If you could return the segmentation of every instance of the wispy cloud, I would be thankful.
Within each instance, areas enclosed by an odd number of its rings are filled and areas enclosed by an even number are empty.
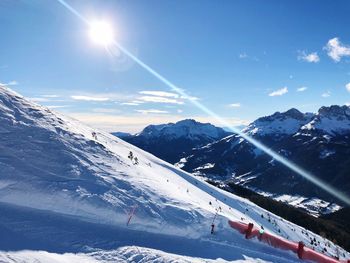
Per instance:
[[[239,103],[231,103],[233,104],[229,104],[228,107],[233,108],[237,108],[241,107],[241,104]]]
[[[14,81],[10,81],[6,83],[0,83],[0,86],[14,86],[19,84],[17,81],[13,80]]]
[[[92,96],[78,95],[74,95],[70,97],[74,100],[85,101],[92,101],[99,102],[107,101],[111,100],[107,97],[98,97]]]
[[[301,60],[312,63],[318,63],[320,60],[319,56],[318,56],[317,52],[308,53],[305,51],[299,51],[298,60]]]
[[[269,96],[273,97],[274,96],[281,96],[287,93],[288,92],[288,88],[287,87],[283,87],[283,88],[277,90],[270,93],[269,92]]]
[[[297,92],[302,92],[307,90],[308,88],[306,86],[302,86],[302,87],[297,88]]]
[[[165,114],[169,113],[168,111],[153,109],[149,109],[145,110],[134,110],[137,112],[144,114]]]
[[[133,106],[137,106],[141,104],[140,103],[132,102],[123,102],[125,103],[121,103],[121,105]]]
[[[111,108],[96,108],[92,109],[93,112],[98,113],[116,113],[120,112],[120,110]]]
[[[345,87],[349,93],[350,91],[350,81],[349,83],[345,85]]]
[[[248,55],[246,52],[242,52],[244,53],[240,53],[238,56],[239,59],[246,59],[255,61],[259,61],[259,59],[257,57]]]
[[[342,57],[350,56],[350,46],[345,45],[341,43],[339,39],[336,37],[337,38],[330,39],[327,44],[324,48],[327,52],[328,56],[332,58],[335,62],[339,62],[340,61]]]
[[[244,52],[245,53],[241,53],[237,56],[241,59],[248,58],[248,55]]]
[[[58,98],[59,96],[60,95],[52,94],[43,94],[45,95],[41,95],[41,97],[48,98]]]
[[[51,109],[66,108],[71,106],[69,105],[48,105],[50,106],[45,106]]]
[[[173,93],[162,91],[140,91],[139,93],[144,95],[148,95],[160,97],[179,98],[179,95],[175,93]]]
[[[173,98],[164,97],[152,96],[142,96],[137,99],[146,102],[161,103],[178,104],[184,104],[184,102]]]
[[[197,101],[201,99],[198,97],[192,96],[186,95],[188,96],[182,96],[179,98],[192,101]]]
[[[29,97],[31,98],[26,98],[29,100],[35,102],[47,102],[52,101],[48,98],[38,97]]]
[[[330,97],[331,96],[331,92],[329,91],[327,91],[323,93],[320,95],[324,98]]]

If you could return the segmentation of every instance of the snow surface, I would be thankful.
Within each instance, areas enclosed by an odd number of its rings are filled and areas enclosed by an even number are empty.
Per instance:
[[[209,259],[245,260],[244,256],[275,262],[300,262],[294,254],[277,250],[253,240],[245,240],[243,236],[229,227],[227,221],[231,219],[264,226],[265,231],[279,235],[294,241],[303,241],[308,245],[313,237],[321,243],[315,250],[320,250],[327,244],[329,254],[334,256],[337,246],[321,237],[266,211],[247,200],[226,192],[208,184],[200,179],[137,148],[108,133],[96,130],[70,118],[29,101],[8,89],[0,87],[0,201],[0,228],[5,234],[0,236],[0,250],[45,250],[62,254],[58,255],[32,251],[1,253],[2,257],[18,257],[26,257],[25,261],[38,259],[45,263],[45,257],[64,262],[71,258],[80,257],[84,260],[104,260],[86,253],[100,249],[106,250],[106,256],[122,246],[138,244],[142,247],[156,249],[183,256],[197,257]],[[141,249],[129,255],[140,257],[157,256],[157,251],[145,252]],[[140,164],[134,164],[128,157],[131,150],[138,159]],[[215,217],[215,235],[210,235],[210,227]],[[173,257],[161,253],[170,263]],[[339,250],[348,258],[350,254],[341,249]],[[93,138],[92,132],[97,132],[97,139]],[[125,224],[133,213],[130,224]],[[73,251],[75,255],[61,253]]]
[[[69,263],[85,263],[112,262],[119,263],[132,262],[139,263],[143,262],[166,263],[199,263],[204,262],[209,263],[214,262],[223,263],[227,262],[238,263],[266,263],[271,262],[258,259],[256,259],[245,256],[242,260],[227,261],[223,259],[217,259],[213,260],[194,257],[189,257],[168,253],[158,250],[134,246],[130,246],[128,247],[122,247],[116,250],[107,251],[101,250],[90,253],[65,253],[63,254],[51,253],[44,251],[27,251],[27,250],[15,252],[0,252],[0,262],[4,262],[21,263],[25,262],[30,263],[56,263],[60,262]]]

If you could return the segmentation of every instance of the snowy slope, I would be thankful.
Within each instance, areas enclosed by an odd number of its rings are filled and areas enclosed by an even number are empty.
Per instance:
[[[4,229],[12,234],[0,236],[0,249],[12,249],[7,247],[9,239],[22,235],[20,239],[37,240],[44,243],[54,239],[57,246],[73,247],[84,253],[88,242],[91,250],[95,247],[91,240],[102,232],[105,243],[99,240],[99,248],[121,245],[122,239],[131,243],[139,236],[145,237],[142,245],[156,249],[166,249],[179,255],[188,255],[192,253],[191,246],[175,247],[159,244],[158,240],[176,240],[197,246],[202,246],[207,258],[218,257],[210,252],[222,248],[224,259],[242,259],[244,255],[257,257],[274,262],[298,262],[294,255],[277,251],[255,242],[253,247],[248,247],[253,241],[247,241],[228,226],[227,219],[251,222],[257,225],[263,225],[266,231],[274,233],[295,241],[303,240],[307,245],[314,236],[321,244],[315,249],[320,249],[329,243],[328,253],[334,254],[336,246],[324,239],[299,227],[267,212],[246,200],[220,190],[181,170],[107,133],[95,130],[74,120],[28,101],[19,95],[0,86],[0,210],[0,229]],[[83,234],[97,228],[97,224],[105,226],[105,230],[96,232],[89,238],[82,238]],[[210,235],[210,226],[216,212],[216,235]],[[135,164],[128,159],[129,150],[139,159],[139,164]],[[126,224],[131,210],[136,210],[128,227]],[[60,232],[75,222],[82,222],[76,227]],[[69,231],[75,233],[73,241],[67,238]],[[83,224],[91,224],[84,231],[79,232]],[[97,132],[97,139],[92,137],[92,132]],[[347,252],[341,250],[346,257],[350,256]],[[139,233],[132,238],[134,230]],[[126,233],[121,238],[117,233]],[[57,232],[53,237],[51,229]],[[116,233],[107,238],[108,233]],[[27,241],[32,246],[34,241]],[[21,245],[14,241],[15,246]]]
[[[81,253],[77,254],[69,253],[61,254],[53,253],[49,253],[45,251],[31,251],[9,252],[0,252],[0,262],[5,262],[20,263],[24,262],[37,263],[56,263],[60,262],[75,263],[84,263],[111,262],[115,263],[136,262],[173,263],[198,263],[205,262],[209,263],[213,262],[224,263],[229,261],[221,259],[212,260],[200,258],[181,256],[157,250],[133,246],[129,247],[123,247],[117,250],[107,251],[99,251],[91,253]],[[240,263],[266,263],[269,261],[264,261],[260,259],[256,259],[245,256],[243,260],[235,260],[229,262]]]

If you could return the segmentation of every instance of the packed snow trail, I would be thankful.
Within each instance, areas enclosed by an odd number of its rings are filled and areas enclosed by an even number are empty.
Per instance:
[[[75,120],[31,102],[8,89],[0,86],[0,172],[0,203],[46,211],[73,218],[94,224],[102,224],[113,227],[176,238],[186,238],[190,240],[206,240],[228,246],[233,245],[237,251],[245,251],[246,247],[255,250],[240,235],[233,232],[227,224],[228,219],[251,222],[257,225],[263,225],[266,231],[283,236],[294,241],[310,242],[310,236],[320,242],[318,249],[329,243],[328,253],[335,255],[337,247],[330,242],[302,228],[280,218],[244,199],[219,189],[107,133],[89,127]],[[215,235],[209,234],[213,218],[216,213],[215,226]],[[257,255],[266,249],[264,245],[255,244]],[[128,157],[130,151],[138,158],[137,166]],[[283,253],[285,260],[297,261],[293,255]],[[133,207],[137,207],[128,225],[127,221]],[[189,254],[188,247],[176,253]],[[340,249],[341,253],[348,257],[348,253]]]

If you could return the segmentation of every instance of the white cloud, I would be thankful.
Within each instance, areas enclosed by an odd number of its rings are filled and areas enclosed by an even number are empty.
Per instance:
[[[259,61],[259,59],[257,57],[248,55],[248,54],[244,52],[242,53],[241,53],[237,56],[241,59],[246,59],[255,61]]]
[[[331,96],[331,92],[329,91],[327,91],[321,94],[321,96],[325,98],[330,97]]]
[[[350,107],[350,102],[348,102],[344,104],[347,106]]]
[[[75,100],[86,101],[94,101],[98,102],[109,101],[110,99],[106,97],[89,96],[79,95],[74,95],[70,97]]]
[[[123,102],[125,103],[121,103],[121,105],[133,106],[137,106],[141,104],[134,102]]]
[[[50,99],[41,97],[33,97],[29,98],[26,98],[29,100],[35,102],[47,102],[51,101]]]
[[[269,96],[281,96],[287,93],[288,92],[288,88],[287,87],[283,87],[283,88],[277,90],[270,93],[269,92]]]
[[[241,107],[241,104],[239,103],[234,103],[227,105],[232,108],[237,108]]]
[[[119,110],[110,108],[95,108],[91,111],[98,113],[115,113],[120,112]]]
[[[55,109],[62,108],[71,107],[68,105],[48,105],[50,106],[45,106],[51,109]]]
[[[7,83],[0,83],[0,86],[14,86],[20,84],[16,81],[15,80],[11,81]]]
[[[6,84],[9,85],[11,86],[12,85],[18,85],[19,83],[17,81],[13,80],[14,81],[10,81],[10,82]]]
[[[182,113],[184,111],[181,109],[177,109],[177,113]]]
[[[179,98],[179,95],[175,93],[173,93],[162,91],[140,91],[139,93],[144,95],[148,95],[160,97]]]
[[[60,95],[52,94],[44,94],[46,95],[41,95],[41,97],[48,98],[58,98],[59,96]]]
[[[170,112],[167,111],[153,109],[149,109],[147,110],[134,110],[137,112],[144,114],[165,114]]]
[[[148,96],[142,96],[137,99],[146,102],[162,103],[177,104],[184,104],[184,102],[176,99],[166,97]]]
[[[340,61],[342,57],[349,56],[350,56],[350,46],[347,46],[341,43],[337,37],[336,38],[330,39],[327,44],[324,48],[327,52],[328,56],[332,58],[335,62],[339,62]]]
[[[244,53],[240,53],[239,56],[240,59],[247,58],[248,56],[245,52]]]
[[[200,98],[193,96],[185,95],[187,96],[181,96],[182,99],[190,100],[191,101],[196,101],[200,100]]]
[[[130,102],[134,103],[141,104],[145,102],[143,101],[138,100],[134,100]]]
[[[320,59],[317,53],[318,52],[313,52],[308,54],[304,51],[299,51],[298,60],[301,60],[312,63],[316,63],[320,61]]]
[[[297,87],[297,92],[302,92],[308,89],[307,87],[303,86],[298,88]]]
[[[347,83],[349,84],[345,84],[347,85],[345,86],[348,92],[349,91],[350,93],[350,83]]]

